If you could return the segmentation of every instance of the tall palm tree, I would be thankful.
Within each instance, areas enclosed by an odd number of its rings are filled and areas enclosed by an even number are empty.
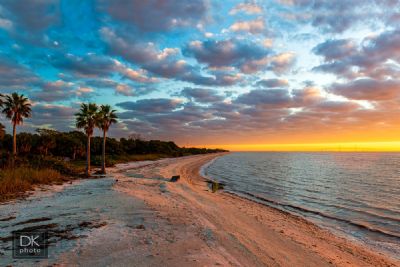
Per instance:
[[[0,122],[0,139],[1,141],[4,137],[5,133],[5,128]]]
[[[103,135],[102,156],[102,173],[104,174],[106,173],[105,158],[106,137],[107,132],[112,124],[116,123],[117,119],[116,110],[112,110],[111,106],[109,105],[101,105],[98,114],[97,123],[97,127],[101,129],[103,131]]]
[[[4,124],[3,126],[0,122],[0,139],[3,139],[5,133],[5,129]],[[3,104],[3,99],[4,95],[0,94],[0,109],[2,108]]]
[[[89,178],[90,174],[90,145],[91,137],[93,134],[94,129],[97,123],[98,112],[98,107],[96,104],[92,103],[82,103],[79,112],[75,114],[76,118],[76,127],[79,128],[83,128],[87,136],[87,150],[86,154],[87,158],[86,169],[86,174]]]
[[[2,106],[2,113],[6,115],[7,118],[11,120],[13,127],[13,164],[17,155],[16,143],[16,129],[17,125],[23,124],[23,119],[26,118],[31,117],[31,105],[28,99],[23,94],[19,95],[19,94],[15,92],[10,95],[5,95],[3,101]]]

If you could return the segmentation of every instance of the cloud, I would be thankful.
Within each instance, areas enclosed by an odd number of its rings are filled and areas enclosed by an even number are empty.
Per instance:
[[[291,94],[292,94],[294,105],[296,107],[304,107],[311,106],[317,103],[319,103],[325,101],[325,97],[323,96],[322,91],[320,88],[312,86],[306,86],[306,87],[302,89],[292,90]]]
[[[33,129],[42,127],[46,127],[63,131],[69,131],[74,130],[74,113],[76,113],[76,108],[62,105],[41,104],[37,104],[32,106],[32,116],[25,125],[33,130]]]
[[[254,3],[240,3],[230,10],[229,14],[232,15],[234,15],[241,12],[248,14],[259,14],[263,13],[263,9],[258,5]]]
[[[35,32],[42,31],[56,24],[60,21],[60,10],[59,8],[60,4],[58,0],[29,0],[19,1],[9,0],[5,0],[1,2],[0,6],[4,9],[8,19],[9,23],[15,24],[25,30],[31,32]]]
[[[388,80],[383,81],[379,81],[367,78],[354,80],[348,83],[344,83],[340,84],[336,83],[331,86],[330,91],[336,94],[342,95],[350,99],[359,100],[367,100],[376,101],[389,100],[394,99],[400,96],[400,81]]]
[[[117,60],[114,60],[115,64],[116,64],[116,68],[123,76],[125,78],[129,79],[129,80],[138,82],[143,83],[153,83],[158,82],[157,78],[149,77],[147,71],[142,69],[136,70],[126,66]]]
[[[271,58],[271,62],[269,68],[277,74],[282,74],[290,70],[293,66],[295,64],[296,58],[295,54],[292,52],[284,52],[286,53],[281,53]]]
[[[157,79],[153,78],[150,78],[146,76],[146,71],[142,70],[137,71],[130,68],[124,68],[123,70],[122,68],[122,73],[125,75],[123,76],[133,81],[135,81],[143,83],[150,83],[157,82]]]
[[[204,108],[191,103],[187,103],[187,104],[183,106],[183,109],[173,111],[168,113],[151,115],[147,116],[146,120],[156,126],[158,126],[165,131],[171,130],[176,131],[180,126],[182,130],[188,127],[192,123],[199,120],[208,119],[212,117],[212,115],[210,111]]]
[[[227,40],[207,40],[203,42],[199,41],[192,41],[184,50],[184,54],[195,57],[198,62],[206,64],[211,67],[234,67],[242,70],[248,63],[262,60],[270,54],[271,54],[271,50],[253,41],[240,39],[229,39]],[[262,66],[258,66],[254,69],[262,68]]]
[[[349,39],[329,40],[316,46],[312,51],[316,54],[322,56],[324,60],[323,64],[315,67],[313,70],[331,73],[351,79],[359,77],[367,77],[379,79],[398,78],[398,66],[389,62],[392,61],[398,64],[400,61],[400,49],[398,45],[400,41],[400,30],[389,30],[374,36],[369,36],[363,39],[359,46],[356,46],[353,40]]]
[[[115,59],[103,55],[99,55],[91,53],[88,53],[82,56],[79,56],[71,54],[63,55],[56,55],[50,58],[50,61],[53,66],[61,70],[70,72],[75,75],[81,78],[92,78],[109,77],[115,74],[120,74],[122,77],[138,83],[152,83],[157,82],[157,79],[148,76],[148,72],[142,69],[135,70],[123,63]]]
[[[313,48],[312,50],[316,55],[320,55],[323,56],[326,61],[330,61],[335,60],[342,59],[351,55],[357,50],[353,41],[348,39],[338,39],[334,40],[330,39]]]
[[[116,87],[115,93],[120,94],[126,96],[132,96],[136,95],[134,93],[134,89],[131,87],[127,85],[123,84],[118,84]]]
[[[162,113],[169,112],[175,109],[180,105],[181,101],[177,99],[158,98],[156,99],[143,99],[135,101],[131,101],[123,102],[116,104],[117,106],[122,108],[126,110],[133,111],[140,113]]]
[[[37,104],[32,107],[33,112],[38,119],[43,119],[45,120],[50,118],[53,116],[57,118],[63,117],[67,118],[71,117],[75,114],[76,110],[72,107],[69,107],[61,105],[40,104]]]
[[[36,101],[43,102],[51,102],[71,100],[71,99],[78,98],[86,99],[94,95],[96,91],[89,87],[78,86],[71,82],[66,82],[62,80],[58,80],[53,82],[43,82],[39,83],[40,90],[31,91],[29,94],[32,99]]]
[[[324,101],[316,105],[312,106],[307,110],[309,110],[313,112],[319,112],[325,114],[328,112],[331,113],[349,113],[357,110],[362,108],[358,103],[345,101],[335,101],[329,100],[331,101]]]
[[[381,63],[384,59],[388,59],[390,58],[395,60],[400,61],[400,48],[398,44],[400,41],[400,28],[395,30],[390,30],[383,32],[377,36],[369,37],[365,38],[364,43],[362,50],[366,55],[370,55],[373,59],[377,59]]]
[[[148,94],[154,91],[154,88],[148,87],[139,87],[141,86],[133,87],[132,86],[125,84],[120,84],[122,83],[115,85],[115,92],[117,95],[132,96],[139,96]]]
[[[25,87],[31,84],[39,81],[39,79],[30,69],[25,66],[20,64],[6,55],[0,53],[0,88],[2,87],[6,88],[7,87],[11,87],[15,88],[19,87]],[[17,88],[22,89],[24,88]]]
[[[344,1],[280,0],[281,4],[250,1],[222,4],[206,0],[183,1],[94,0],[82,5],[68,1],[40,0],[13,1],[5,0],[0,3],[0,34],[3,41],[0,45],[0,88],[2,92],[21,91],[34,101],[34,118],[27,120],[27,127],[43,126],[66,130],[72,129],[76,102],[89,100],[119,106],[121,122],[113,127],[112,134],[122,136],[134,131],[143,133],[147,138],[172,139],[185,144],[227,142],[262,142],[304,141],[305,136],[316,142],[326,136],[364,133],[366,129],[380,131],[396,128],[399,122],[400,86],[400,37],[398,8],[399,0]],[[337,75],[337,82],[329,85],[323,76],[305,72],[311,68],[316,71]],[[143,96],[154,91],[148,100]]]
[[[237,39],[234,38],[226,40],[219,40],[193,41],[183,50],[185,55],[190,56],[194,56],[198,62],[207,64],[211,68],[227,68],[232,67],[237,69],[246,74],[256,73],[261,70],[270,70],[279,75],[289,70],[294,65],[296,58],[294,52],[286,52],[278,54],[274,54],[273,51],[264,45],[257,42],[246,39]]]
[[[101,31],[102,36],[108,46],[109,52],[113,55],[119,55],[133,64],[140,65],[142,68],[151,73],[162,77],[191,82],[200,85],[210,85],[221,86],[232,85],[240,80],[236,75],[230,74],[226,74],[222,75],[219,73],[212,76],[206,76],[201,74],[198,66],[193,66],[183,59],[179,48],[164,48],[163,50],[159,50],[154,43],[145,43],[124,35],[124,33],[120,33],[120,35],[108,28],[103,28]]]
[[[97,79],[86,79],[85,81],[85,85],[94,87],[100,89],[114,88],[119,84],[118,82],[111,79],[99,78]]]
[[[258,18],[260,19],[245,21],[238,21],[231,25],[229,29],[234,32],[248,32],[253,34],[257,34],[262,33],[265,31],[265,23],[263,19],[262,18]]]
[[[256,82],[256,86],[270,88],[272,88],[287,87],[289,84],[287,80],[282,79],[278,79],[274,78],[275,79],[266,79],[260,80]]]
[[[143,43],[129,37],[118,36],[115,32],[108,28],[103,28],[101,31],[102,36],[108,45],[109,51],[114,55],[118,55],[134,64],[139,64],[145,69],[153,73],[167,78],[178,77],[186,75],[192,71],[192,67],[183,60],[177,58],[180,52],[177,48],[166,48],[161,51],[157,49],[154,43]]]
[[[1,18],[0,19],[0,28],[5,29],[3,30],[11,31],[13,29],[13,25],[12,21],[7,19]]]
[[[229,86],[237,84],[242,81],[243,81],[243,76],[239,73],[230,73],[223,71],[210,71],[211,76],[192,75],[188,75],[182,79],[184,80],[198,85],[213,86]]]
[[[106,11],[112,18],[132,25],[141,32],[153,32],[168,31],[177,28],[194,26],[206,19],[206,16],[208,8],[207,2],[203,0],[188,0],[172,1],[152,0],[148,1],[134,0],[120,0],[108,1],[100,0],[100,9]]]
[[[336,33],[342,33],[351,28],[357,26],[361,23],[375,25],[380,21],[385,23],[389,17],[391,17],[397,12],[394,7],[399,4],[397,0],[382,1],[378,0],[364,1],[366,0],[355,0],[351,1],[343,0],[332,1],[328,0],[321,0],[317,1],[311,0],[280,0],[282,4],[288,5],[290,11],[289,16],[302,23],[309,23],[323,32]]]
[[[51,102],[70,99],[71,98],[76,97],[76,96],[73,91],[74,85],[74,84],[70,82],[65,82],[61,80],[60,80],[53,82],[49,82],[43,83],[43,84],[40,91],[36,91],[31,93],[30,95],[32,99],[38,101]]]
[[[256,89],[241,95],[235,100],[236,103],[249,105],[251,106],[264,105],[268,105],[276,107],[285,107],[289,105],[291,101],[291,97],[288,90],[280,89],[270,89],[266,90],[262,89]]]
[[[133,96],[140,96],[148,94],[156,90],[155,89],[155,88],[149,85],[139,85],[135,84],[135,85],[119,82],[109,79],[89,79],[82,82],[87,86],[94,87],[98,89],[112,89],[114,90],[116,95]]]
[[[180,95],[185,97],[191,100],[201,103],[209,103],[222,101],[225,98],[219,95],[217,90],[210,89],[194,88],[185,87],[181,92]]]
[[[86,96],[84,95],[90,94],[94,92],[94,89],[93,88],[85,87],[80,87],[76,90],[76,94],[79,96]]]
[[[109,52],[115,55],[122,55],[125,59],[135,63],[143,64],[147,62],[153,62],[157,60],[163,60],[176,53],[176,50],[167,49],[164,53],[158,51],[155,44],[150,42],[149,43],[141,42],[134,38],[130,36],[126,36],[126,33],[117,34],[114,30],[105,27],[100,30],[101,36],[108,46]]]
[[[108,57],[102,55],[98,55],[91,53],[89,53],[83,56],[79,56],[71,54],[61,55],[57,55],[50,58],[50,63],[56,68],[69,71],[79,76],[88,77],[107,76],[112,72],[116,70],[116,65],[114,60]]]

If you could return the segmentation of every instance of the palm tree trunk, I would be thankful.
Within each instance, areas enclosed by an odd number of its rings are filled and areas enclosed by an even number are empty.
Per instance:
[[[89,135],[88,134],[87,143],[87,158],[86,173],[87,177],[90,177],[90,143],[91,139],[90,141],[91,136]]]
[[[16,145],[17,147],[16,140],[16,123],[13,123],[13,148],[12,163],[12,167],[16,166],[15,165],[15,161],[17,156],[17,150]]]
[[[103,139],[102,154],[102,173],[105,174],[106,174],[105,158],[105,154],[106,142],[106,132],[107,131],[103,130]]]

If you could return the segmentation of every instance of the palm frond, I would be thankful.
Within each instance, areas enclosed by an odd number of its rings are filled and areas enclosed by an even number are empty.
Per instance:
[[[101,105],[99,110],[97,119],[96,126],[104,131],[108,131],[109,127],[113,124],[118,122],[117,119],[116,110],[113,110],[110,105]]]
[[[79,112],[75,114],[76,120],[76,127],[82,129],[86,132],[87,135],[92,135],[93,133],[94,127],[96,126],[97,118],[97,114],[98,108],[96,104],[94,103],[87,103],[89,104],[83,103],[82,102]]]
[[[2,111],[1,112],[6,115],[7,118],[11,120],[14,124],[18,125],[23,123],[24,118],[28,118],[32,116],[31,104],[28,98],[26,98],[23,94],[19,95],[19,94],[14,92],[10,95],[3,96],[1,102]]]

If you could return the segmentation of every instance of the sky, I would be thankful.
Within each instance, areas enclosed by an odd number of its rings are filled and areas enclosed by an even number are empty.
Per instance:
[[[144,139],[174,140],[178,145],[217,147],[239,150],[369,150],[400,150],[400,0],[282,0],[248,1],[183,0],[175,1],[148,0],[0,0],[0,93],[18,92],[27,96],[32,102],[33,115],[17,130],[33,132],[37,128],[48,128],[63,131],[75,130],[74,115],[83,101],[112,105],[118,112],[119,122],[110,128],[110,136],[117,138],[139,133]],[[10,133],[10,124],[0,115],[0,120]]]

